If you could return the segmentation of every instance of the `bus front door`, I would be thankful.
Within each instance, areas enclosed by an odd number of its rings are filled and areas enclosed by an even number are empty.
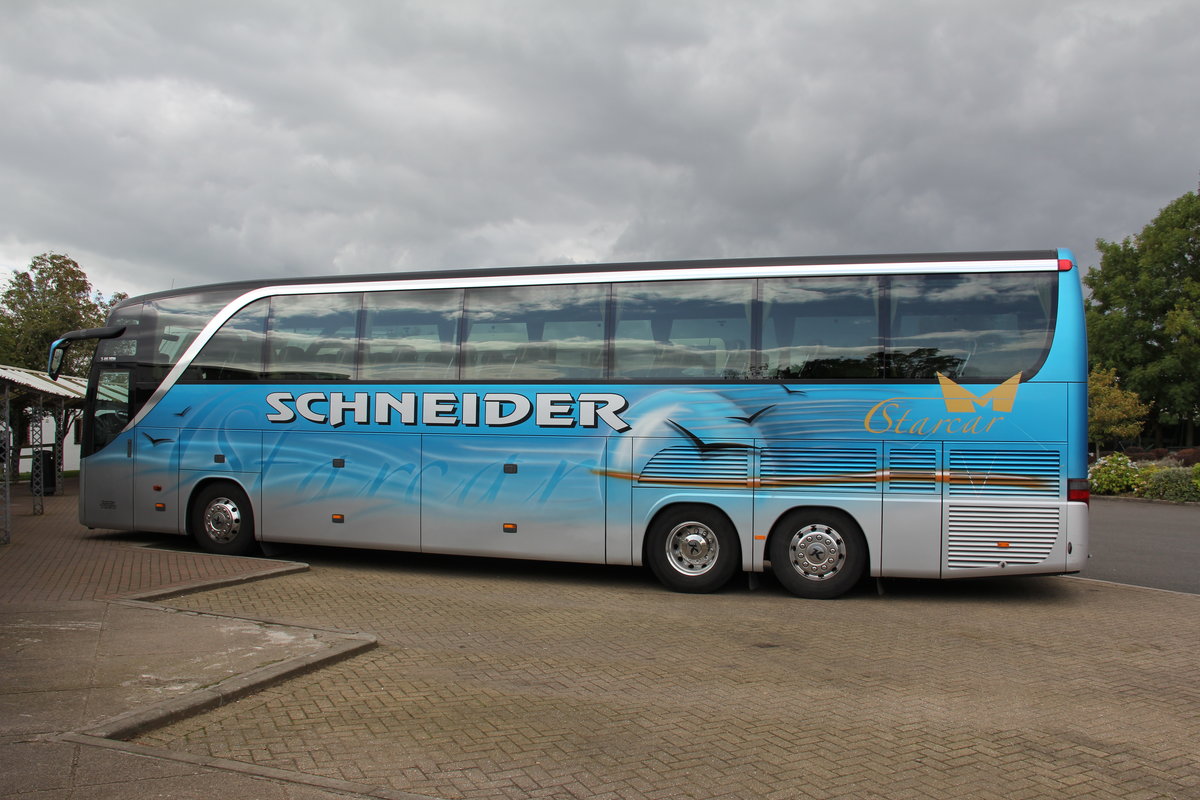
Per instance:
[[[88,398],[89,417],[85,423],[84,438],[86,456],[82,459],[79,514],[80,522],[90,528],[131,529],[134,524],[133,504],[134,432],[124,430],[131,417],[130,371],[123,369],[105,369],[100,371],[95,386],[97,395]]]

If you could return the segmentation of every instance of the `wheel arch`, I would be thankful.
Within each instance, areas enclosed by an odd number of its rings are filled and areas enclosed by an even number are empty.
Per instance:
[[[199,480],[190,487],[184,511],[184,533],[190,537],[195,538],[196,532],[193,528],[194,511],[197,497],[204,491],[215,484],[230,484],[238,488],[246,497],[249,502],[251,514],[256,523],[260,519],[255,495],[245,483],[229,475],[210,475]],[[261,525],[255,523],[254,528],[255,540],[261,541]]]
[[[839,515],[851,521],[864,535],[864,540],[867,548],[868,564],[872,555],[871,542],[871,537],[866,535],[867,529],[855,514],[840,506],[818,503],[793,506],[781,512],[771,524],[765,544],[765,552],[769,554],[772,541],[779,535],[786,535],[781,532],[790,526],[786,524],[791,517],[814,513]]]
[[[776,519],[768,535],[766,554],[772,572],[785,589],[802,598],[815,599],[833,599],[849,591],[871,572],[871,546],[861,521],[852,512],[840,507],[817,503],[791,507]]]
[[[744,557],[741,539],[741,532],[728,513],[716,504],[702,500],[676,499],[662,505],[647,519],[640,533],[641,541],[638,549],[640,561],[639,566],[645,566],[648,562],[648,549],[650,545],[651,533],[662,517],[685,508],[699,508],[716,513],[723,517],[737,534],[739,550],[738,559],[740,563]]]

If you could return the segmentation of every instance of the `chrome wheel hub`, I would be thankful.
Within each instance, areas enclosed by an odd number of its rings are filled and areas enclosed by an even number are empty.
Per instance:
[[[717,562],[720,548],[716,535],[708,526],[697,522],[685,522],[672,529],[666,538],[665,549],[668,563],[679,573],[690,576],[700,575],[710,571]]]
[[[221,497],[213,500],[205,509],[204,520],[204,532],[208,538],[217,543],[226,544],[234,540],[240,530],[241,522],[241,514],[236,504],[228,498]]]
[[[789,557],[792,567],[801,575],[810,580],[818,581],[827,580],[837,574],[845,563],[846,555],[845,543],[837,531],[825,525],[808,525],[793,534],[789,543]]]

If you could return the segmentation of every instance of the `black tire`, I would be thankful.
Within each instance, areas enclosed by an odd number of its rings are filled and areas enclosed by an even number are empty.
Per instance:
[[[666,511],[655,519],[648,534],[646,550],[646,559],[652,571],[661,583],[674,591],[692,593],[706,593],[718,590],[730,580],[740,567],[740,547],[734,527],[723,514],[705,506],[682,506]]]
[[[849,591],[861,580],[868,565],[868,550],[861,528],[847,515],[828,510],[801,511],[789,513],[779,521],[771,535],[768,554],[773,574],[786,589],[797,596],[815,599],[833,599]]]
[[[192,535],[201,549],[211,553],[226,555],[246,555],[256,550],[253,509],[244,491],[234,483],[221,482],[208,485],[196,495],[192,507],[190,525]]]

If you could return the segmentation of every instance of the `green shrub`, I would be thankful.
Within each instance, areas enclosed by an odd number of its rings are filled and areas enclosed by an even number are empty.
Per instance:
[[[1144,481],[1138,468],[1125,454],[1115,453],[1098,459],[1089,470],[1090,491],[1100,495],[1110,495],[1136,492],[1144,487]]]
[[[1200,491],[1200,463],[1197,463],[1192,466],[1192,481],[1197,491]]]
[[[1139,493],[1144,497],[1179,502],[1200,501],[1200,486],[1194,480],[1195,469],[1166,467],[1157,469],[1145,478],[1145,488]]]
[[[1167,468],[1160,462],[1135,462],[1135,467],[1138,471],[1138,486],[1133,490],[1139,497],[1146,497],[1145,491],[1148,484],[1154,475]]]

